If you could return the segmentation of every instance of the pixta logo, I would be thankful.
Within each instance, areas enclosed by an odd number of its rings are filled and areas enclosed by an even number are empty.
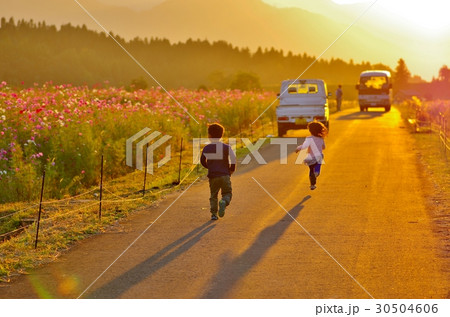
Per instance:
[[[254,159],[258,165],[265,165],[267,163],[263,156],[259,151],[263,146],[263,145],[268,143],[272,146],[278,146],[279,161],[282,166],[288,164],[289,146],[296,146],[298,141],[297,138],[271,138],[269,142],[267,142],[268,138],[260,138],[254,143],[248,138],[241,138],[244,148],[248,149],[248,153],[240,163],[244,166],[248,164]],[[298,150],[299,153],[294,164],[310,164],[314,163],[325,164],[322,153],[313,140],[308,138]],[[201,153],[201,145],[211,143],[211,139],[207,138],[193,138],[193,164],[199,164]],[[215,153],[207,153],[205,155],[208,160],[220,160],[224,158],[223,147],[217,147]],[[237,139],[233,138],[229,138],[228,143],[234,152],[236,152]],[[236,162],[230,161],[231,165]]]
[[[158,138],[162,133],[158,131],[150,132],[151,128],[145,128],[135,134],[126,141],[126,163],[128,166],[133,167],[133,144],[136,143],[135,158],[136,158],[135,165],[136,169],[144,171],[146,165],[147,167],[146,173],[153,174],[154,168],[154,161],[153,159],[155,150],[173,137],[164,135],[158,139]],[[165,154],[163,158],[157,162],[158,169],[159,168],[168,162],[171,158],[171,146],[170,144],[165,147]],[[146,164],[144,164],[146,158],[147,160]]]

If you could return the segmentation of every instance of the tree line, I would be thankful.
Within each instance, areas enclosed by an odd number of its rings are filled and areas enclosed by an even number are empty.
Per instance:
[[[22,20],[15,22],[13,18],[2,18],[0,29],[0,79],[12,84],[29,86],[50,81],[56,84],[64,83],[96,85],[106,82],[115,86],[139,86],[143,88],[157,85],[107,34],[87,29],[86,25],[78,26],[67,24],[58,27],[41,22]],[[193,40],[189,38],[186,42],[171,43],[168,39],[152,38],[135,38],[127,41],[118,35],[112,34],[119,43],[143,65],[165,88],[176,88],[183,87],[192,89],[233,88],[250,89],[255,88],[278,89],[281,80],[297,78],[317,57],[305,53],[296,54],[273,48],[258,48],[255,53],[246,48],[238,48],[224,41]],[[341,84],[350,86],[356,83],[361,72],[370,69],[383,69],[392,71],[387,65],[366,62],[356,63],[336,58],[317,60],[302,77],[323,79],[331,86]]]

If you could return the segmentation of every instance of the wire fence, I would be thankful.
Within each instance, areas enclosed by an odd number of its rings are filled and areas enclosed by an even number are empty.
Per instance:
[[[428,121],[414,121],[414,127],[416,132],[423,132],[423,131],[435,133],[438,137],[443,151],[444,151],[444,157],[447,157],[447,154],[450,153],[450,139],[448,135],[447,128],[447,120],[441,113],[439,123],[436,123]]]
[[[137,203],[145,200],[149,197],[155,197],[181,186],[186,182],[193,172],[200,173],[199,169],[200,161],[193,158],[194,150],[187,145],[181,144],[180,151],[170,159],[179,158],[176,174],[179,176],[177,180],[160,187],[156,186],[147,190],[147,167],[143,168],[144,175],[141,189],[135,187],[131,190],[124,192],[118,192],[108,185],[103,186],[103,175],[100,179],[98,186],[74,196],[55,200],[43,200],[39,203],[34,202],[24,208],[10,212],[0,210],[0,243],[9,240],[27,230],[36,230],[36,245],[39,237],[39,230],[44,234],[59,224],[55,222],[77,214],[81,217],[92,218],[87,220],[100,222],[96,218],[101,219],[103,209],[113,215],[121,211],[119,206],[128,203]],[[260,137],[265,137],[275,135],[275,119],[267,125],[261,122],[260,126],[254,129],[250,125],[249,129],[242,130],[236,135],[230,136],[227,132],[224,136],[224,142],[228,142],[232,138],[238,140],[244,138],[249,138],[251,142],[255,142]],[[191,156],[192,161],[182,163],[183,158]],[[237,148],[245,146],[242,141],[236,144]],[[44,193],[44,181],[40,192]],[[42,218],[40,218],[39,212],[42,208]],[[188,147],[187,151],[183,152],[184,146]],[[174,175],[176,170],[171,170]],[[39,224],[44,226],[39,229]],[[103,168],[99,171],[103,174]]]
[[[49,230],[55,226],[57,220],[68,218],[77,213],[82,216],[91,216],[97,214],[101,214],[102,209],[111,209],[107,207],[113,205],[115,206],[126,203],[144,201],[147,197],[144,195],[147,193],[149,197],[154,197],[182,186],[188,178],[195,170],[198,165],[192,164],[187,168],[181,165],[181,155],[178,174],[180,180],[173,182],[168,188],[145,189],[146,176],[144,179],[143,190],[134,189],[126,192],[119,193],[113,189],[100,183],[98,188],[91,189],[77,195],[57,200],[48,200],[37,203],[32,203],[24,208],[0,216],[0,224],[7,228],[12,226],[13,228],[4,232],[0,232],[0,242],[6,241],[29,229],[37,229],[36,238],[37,243],[39,231],[39,224],[44,225],[48,224],[48,227],[43,227],[41,233]],[[42,218],[36,212],[38,208],[44,210]],[[45,190],[43,181],[41,192]],[[100,195],[103,191],[104,196]]]
[[[145,200],[146,196],[135,191],[131,191],[126,193],[122,193],[123,196],[128,197],[135,195],[139,195],[139,197],[131,198],[124,198],[107,187],[103,187],[106,199],[94,198],[79,200],[79,198],[94,192],[98,192],[98,189],[92,189],[81,194],[68,198],[57,200],[43,201],[42,204],[46,209],[45,216],[39,220],[40,224],[52,223],[54,221],[63,218],[67,218],[76,213],[90,212],[91,215],[98,210],[100,203],[117,205],[129,202],[136,202]],[[15,212],[1,217],[0,221],[15,216],[19,218],[21,223],[20,227],[16,229],[0,234],[0,242],[16,235],[35,225],[38,221],[36,217],[28,218],[26,217],[30,214],[25,212],[39,208],[39,204],[32,204],[32,205]],[[183,177],[179,183],[168,188],[162,189],[155,191],[149,191],[153,197],[181,186],[194,171],[196,166],[193,164]],[[68,206],[71,202],[75,202],[71,208]],[[65,208],[65,212],[59,212],[61,208]],[[19,216],[22,214],[25,218]],[[103,208],[106,208],[104,204]]]
[[[107,209],[106,204],[111,205],[117,205],[125,203],[142,201],[146,199],[145,195],[134,191],[126,192],[121,195],[128,197],[135,195],[139,195],[139,197],[131,198],[124,198],[107,187],[103,187],[106,199],[94,198],[79,200],[80,197],[85,196],[91,193],[100,191],[97,189],[93,189],[78,195],[72,197],[59,200],[43,201],[41,205],[45,207],[44,217],[38,221],[41,224],[51,223],[62,218],[67,218],[76,213],[82,214],[87,212],[91,215],[96,214],[100,203],[104,204],[102,208]],[[20,227],[10,231],[0,234],[0,242],[7,240],[16,235],[37,224],[38,220],[36,216],[29,218],[29,211],[38,208],[40,204],[33,204],[25,208],[10,214],[1,217],[0,220],[5,221],[6,218],[16,217]],[[156,196],[181,186],[192,173],[196,169],[194,164],[187,172],[181,180],[179,184],[163,189],[155,191],[149,191],[152,196]],[[64,208],[64,212],[59,211]],[[71,207],[69,203],[73,203]]]
[[[447,155],[450,151],[450,139],[447,134],[448,134],[447,122],[448,122],[447,118],[441,113],[439,113],[440,119],[439,129],[435,131],[437,131],[439,135],[439,138],[443,146],[444,154],[447,159]]]
[[[448,111],[447,115],[442,112],[431,111],[425,106],[419,98],[413,98],[407,102],[408,106],[408,121],[413,126],[415,133],[431,133],[437,136],[443,153],[443,157],[447,162],[450,151],[450,141],[448,125]]]

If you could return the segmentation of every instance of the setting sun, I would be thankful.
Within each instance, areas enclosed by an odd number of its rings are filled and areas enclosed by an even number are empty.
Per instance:
[[[417,0],[400,0],[396,1],[382,0],[378,0],[374,5],[373,10],[383,14],[384,10],[386,14],[383,18],[394,20],[399,24],[407,27],[427,31],[432,31],[440,34],[449,31],[450,23],[448,17],[447,5],[446,1],[440,0],[419,1]],[[336,3],[342,5],[360,3],[365,3],[369,4],[375,2],[372,0],[332,0]]]

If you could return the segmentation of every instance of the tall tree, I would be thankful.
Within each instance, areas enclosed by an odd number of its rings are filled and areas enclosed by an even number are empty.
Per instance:
[[[447,65],[445,65],[441,67],[439,71],[439,80],[445,82],[449,82],[450,80],[450,70]]]
[[[406,88],[409,80],[411,78],[411,74],[406,65],[405,61],[401,58],[398,61],[397,66],[395,70],[394,77],[394,92],[398,92],[398,91]]]
[[[248,90],[259,89],[261,88],[260,81],[258,76],[252,73],[242,72],[238,72],[240,73],[235,74],[234,78],[230,84],[230,88],[233,89]]]

